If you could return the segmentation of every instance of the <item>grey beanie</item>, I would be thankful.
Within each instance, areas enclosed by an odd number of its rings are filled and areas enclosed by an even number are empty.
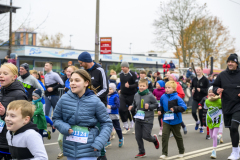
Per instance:
[[[24,63],[19,66],[22,67],[26,70],[29,71],[29,65],[26,63]]]
[[[115,93],[116,90],[116,85],[114,83],[110,83],[109,86]]]
[[[121,67],[128,67],[129,69],[129,63],[125,61],[124,60],[121,64]]]

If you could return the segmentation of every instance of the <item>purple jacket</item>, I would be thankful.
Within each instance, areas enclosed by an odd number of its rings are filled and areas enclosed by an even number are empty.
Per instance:
[[[157,100],[161,100],[160,99],[163,94],[165,94],[165,88],[163,87],[159,89],[154,89],[153,94],[156,98],[157,96]]]

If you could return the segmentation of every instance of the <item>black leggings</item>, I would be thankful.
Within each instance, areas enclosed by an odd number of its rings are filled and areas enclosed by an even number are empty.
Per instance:
[[[0,160],[11,160],[12,159],[11,155],[7,154],[4,154],[0,153]]]
[[[198,118],[196,113],[198,109],[198,103],[200,102],[198,102],[194,100],[193,99],[192,108],[192,115],[193,117],[196,122],[198,121]],[[200,124],[202,128],[203,126],[203,109],[199,109],[199,119],[201,124]]]
[[[233,148],[234,147],[238,147],[239,141],[239,134],[238,130],[239,124],[238,122],[232,121],[231,123],[231,127],[229,128],[230,130],[230,134]]]

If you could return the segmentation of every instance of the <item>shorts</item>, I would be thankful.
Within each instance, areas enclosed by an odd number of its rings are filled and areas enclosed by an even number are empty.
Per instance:
[[[240,124],[240,111],[238,111],[232,114],[224,114],[224,120],[225,128],[230,128],[231,126],[231,122],[234,121]]]

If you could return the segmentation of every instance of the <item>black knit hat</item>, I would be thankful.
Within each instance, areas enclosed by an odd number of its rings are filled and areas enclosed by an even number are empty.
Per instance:
[[[230,55],[227,60],[227,62],[231,60],[237,63],[238,65],[238,56],[235,52],[234,54],[230,54]]]
[[[26,63],[24,63],[19,66],[25,68],[25,70],[29,71],[29,65]]]
[[[36,89],[33,93],[32,96],[36,96],[37,98],[41,98],[42,96],[42,91],[40,89]]]

